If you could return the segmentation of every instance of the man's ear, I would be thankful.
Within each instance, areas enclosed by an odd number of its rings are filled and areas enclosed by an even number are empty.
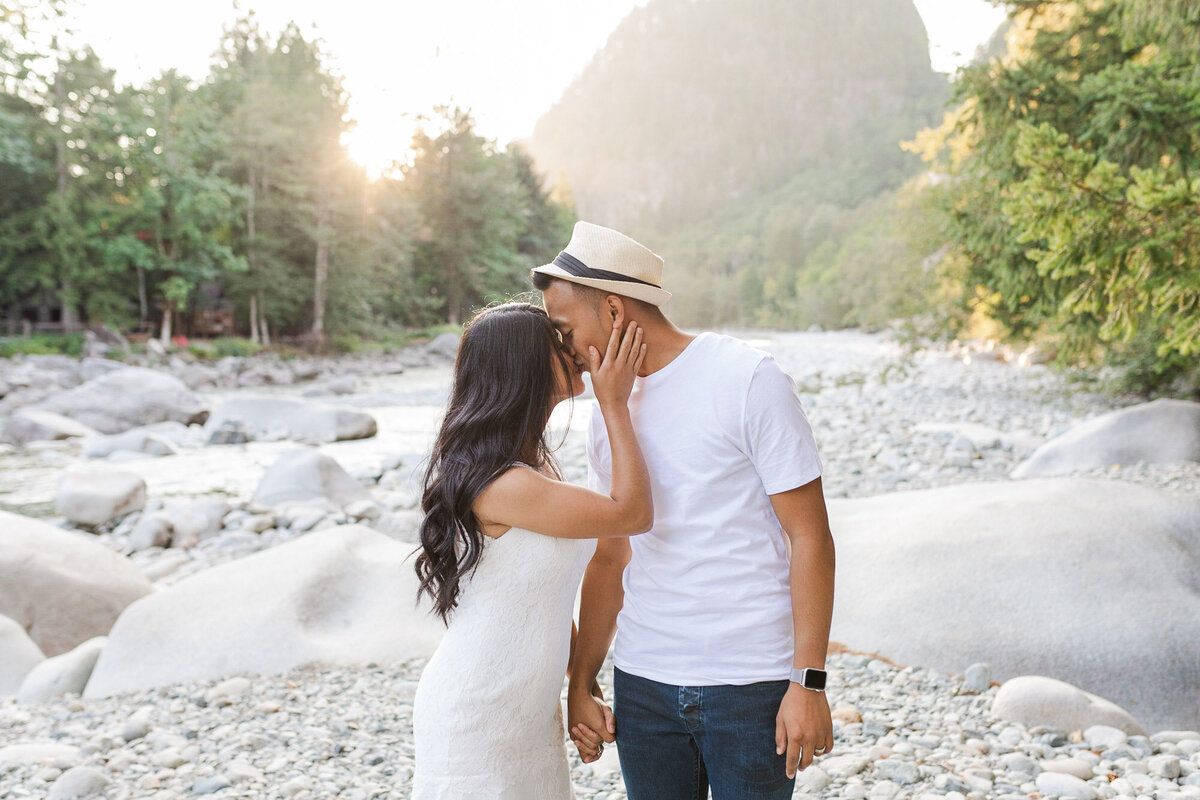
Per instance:
[[[613,327],[623,327],[626,317],[626,307],[624,301],[620,296],[614,295],[608,295],[605,301],[606,305],[605,310]]]

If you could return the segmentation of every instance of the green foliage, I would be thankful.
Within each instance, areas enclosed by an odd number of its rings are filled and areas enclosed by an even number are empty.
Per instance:
[[[67,47],[59,35],[61,4],[15,0],[0,7],[0,262],[0,315],[12,319],[62,308],[64,327],[105,322],[114,327],[189,334],[189,312],[232,307],[237,331],[251,336],[194,345],[197,355],[219,357],[259,347],[266,336],[294,336],[300,344],[343,346],[390,339],[381,332],[455,319],[475,305],[526,289],[528,267],[549,260],[569,235],[572,210],[550,199],[529,157],[516,147],[505,150],[475,134],[469,114],[447,112],[446,131],[414,139],[416,160],[408,170],[372,181],[348,157],[340,141],[349,128],[347,97],[317,44],[292,25],[273,38],[262,33],[252,14],[239,18],[224,32],[210,75],[198,83],[169,71],[143,85],[119,87],[91,50]]]
[[[959,260],[962,303],[988,312],[1017,336],[1048,335],[1060,340],[1062,357],[1082,362],[1100,358],[1127,368],[1131,383],[1153,392],[1200,362],[1200,196],[1200,48],[1200,19],[1195,4],[1163,0],[1008,2],[1013,26],[1008,55],[963,70],[956,91],[961,104],[953,126],[922,134],[951,178],[941,211]]]
[[[495,145],[476,134],[470,114],[460,109],[439,108],[444,128],[435,137],[419,131],[413,141],[414,161],[404,169],[404,178],[414,200],[422,225],[414,256],[414,280],[417,286],[442,301],[438,316],[454,325],[473,307],[503,299],[524,283],[530,266],[550,261],[569,233],[565,212],[553,207],[534,172],[528,156],[516,148],[506,153],[497,152]]]
[[[262,345],[245,338],[237,337],[222,337],[211,341],[211,348],[215,358],[236,357],[244,357],[254,355],[262,349]]]
[[[19,355],[62,354],[80,358],[83,351],[84,337],[82,333],[62,335],[35,334],[29,337],[0,338],[0,358],[10,358]]]

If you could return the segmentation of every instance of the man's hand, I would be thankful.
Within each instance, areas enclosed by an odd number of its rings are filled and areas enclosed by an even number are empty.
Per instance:
[[[776,720],[776,736],[777,754],[786,754],[786,770],[788,778],[794,778],[798,768],[802,771],[811,764],[815,753],[828,754],[833,748],[833,729],[830,710],[824,692],[809,690],[797,684],[791,684],[782,701]]]
[[[583,762],[590,763],[598,759],[603,751],[603,743],[615,741],[615,722],[611,710],[603,701],[603,696],[598,684],[594,684],[591,693],[578,690],[573,686],[568,691],[568,730]]]

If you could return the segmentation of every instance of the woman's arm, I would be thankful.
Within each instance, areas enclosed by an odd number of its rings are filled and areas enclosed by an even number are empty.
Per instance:
[[[608,432],[612,457],[611,491],[606,495],[550,478],[534,470],[519,468],[510,469],[485,488],[476,499],[474,510],[478,518],[491,524],[512,526],[559,538],[593,538],[634,535],[649,530],[653,522],[653,508],[648,471],[635,435],[628,405],[628,398],[646,352],[640,327],[631,322],[623,333],[615,326],[602,362],[594,347],[589,353],[593,386]]]

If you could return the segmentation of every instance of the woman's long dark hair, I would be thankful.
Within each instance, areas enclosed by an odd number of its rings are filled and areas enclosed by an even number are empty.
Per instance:
[[[549,464],[559,473],[543,435],[555,402],[556,371],[570,369],[557,335],[544,310],[527,303],[512,302],[486,309],[475,316],[465,327],[454,367],[454,380],[448,407],[425,474],[422,502],[424,518],[420,528],[421,551],[415,565],[420,585],[418,595],[429,594],[435,612],[446,622],[458,602],[461,580],[475,570],[482,552],[483,534],[472,508],[479,493],[516,461],[538,466]]]

